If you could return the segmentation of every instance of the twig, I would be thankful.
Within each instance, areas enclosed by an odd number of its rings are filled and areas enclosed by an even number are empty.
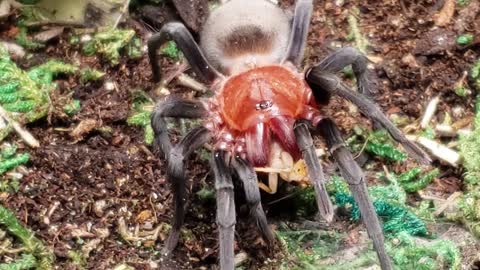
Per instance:
[[[424,147],[429,150],[429,152],[433,155],[438,159],[444,161],[453,166],[456,167],[461,163],[461,158],[460,154],[444,145],[437,142],[424,137],[411,136],[407,136],[408,140],[413,140],[417,142]]]
[[[39,141],[35,139],[33,135],[22,127],[19,123],[12,119],[7,111],[0,105],[0,117],[4,118],[7,122],[9,122],[19,136],[31,147],[38,148],[40,145]]]
[[[438,95],[431,100],[427,106],[424,114],[422,118],[420,126],[422,127],[420,128],[426,128],[432,119],[435,114],[436,111],[439,103],[440,102],[440,98]]]
[[[204,84],[200,82],[195,79],[184,73],[181,73],[177,78],[177,80],[179,84],[192,89],[198,92],[204,93],[209,89]]]

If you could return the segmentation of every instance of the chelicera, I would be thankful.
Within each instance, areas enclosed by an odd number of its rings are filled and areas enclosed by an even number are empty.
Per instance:
[[[334,52],[318,64],[303,73],[298,70],[302,61],[313,7],[313,0],[297,0],[293,17],[271,2],[264,0],[231,0],[220,6],[210,14],[200,34],[199,46],[184,25],[178,22],[169,22],[148,41],[149,55],[155,82],[161,81],[161,68],[158,63],[157,49],[168,40],[174,40],[198,77],[208,83],[214,93],[213,97],[196,101],[170,97],[158,103],[152,115],[152,124],[155,134],[155,144],[168,162],[167,177],[171,183],[174,195],[175,211],[172,228],[164,248],[164,254],[170,254],[178,243],[180,228],[184,222],[186,195],[186,174],[184,164],[192,152],[210,141],[214,146],[211,164],[214,172],[217,203],[217,221],[219,233],[219,252],[220,268],[224,270],[234,269],[234,233],[236,220],[232,172],[241,181],[252,215],[268,243],[274,243],[274,235],[269,226],[261,204],[257,176],[253,167],[269,165],[271,157],[270,152],[274,145],[289,153],[296,160],[303,159],[307,167],[309,179],[314,187],[320,216],[327,221],[332,221],[334,214],[332,204],[325,188],[325,178],[314,148],[311,132],[322,136],[342,175],[346,180],[360,209],[363,220],[377,252],[382,269],[392,269],[392,265],[384,247],[384,239],[380,223],[368,195],[363,173],[348,150],[334,122],[319,112],[319,105],[327,105],[330,95],[337,95],[350,101],[358,107],[362,113],[386,129],[394,139],[401,143],[410,155],[423,163],[429,163],[430,159],[420,148],[406,138],[368,97],[371,87],[368,74],[366,57],[353,48],[347,47]],[[168,117],[202,119],[202,125],[193,129],[176,145],[171,144],[165,122]],[[334,73],[351,64],[358,83],[358,92],[348,89]]]

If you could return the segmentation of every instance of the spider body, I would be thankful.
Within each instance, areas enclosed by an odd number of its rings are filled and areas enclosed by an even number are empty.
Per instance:
[[[233,154],[239,154],[249,160],[253,166],[266,166],[270,161],[270,146],[273,141],[278,142],[284,150],[296,158],[300,158],[300,153],[297,146],[293,129],[294,122],[298,119],[306,119],[318,123],[321,115],[315,105],[311,90],[305,80],[303,74],[298,73],[293,66],[289,67],[277,65],[272,65],[253,68],[230,77],[221,83],[216,96],[207,103],[211,113],[210,121],[204,125],[215,134],[217,149],[229,151]]]
[[[234,270],[235,210],[233,174],[240,182],[252,215],[264,238],[271,244],[275,242],[274,235],[268,224],[261,202],[258,179],[253,167],[262,166],[282,158],[275,149],[281,148],[296,159],[302,158],[307,169],[310,182],[314,189],[320,216],[329,223],[334,217],[333,207],[325,187],[326,180],[316,153],[311,133],[322,136],[343,177],[348,183],[353,196],[359,207],[362,218],[376,250],[382,270],[392,270],[392,265],[385,249],[382,228],[368,195],[364,174],[345,144],[338,129],[332,120],[320,114],[318,104],[326,105],[325,97],[337,95],[348,100],[357,106],[361,112],[386,129],[394,139],[401,143],[407,152],[422,163],[431,162],[427,154],[403,135],[368,97],[371,89],[367,68],[367,58],[354,48],[346,47],[334,52],[302,74],[300,69],[313,7],[313,0],[297,0],[293,17],[268,0],[230,0],[212,12],[201,31],[199,46],[183,24],[176,22],[167,23],[148,42],[148,50],[154,81],[161,82],[161,68],[158,62],[157,49],[168,40],[174,40],[197,76],[208,84],[214,92],[214,96],[202,101],[187,100],[171,97],[158,103],[152,114],[151,122],[155,137],[154,145],[167,161],[167,178],[172,185],[175,208],[172,228],[164,248],[164,254],[171,254],[178,242],[185,216],[186,182],[185,162],[193,151],[208,143],[214,143],[211,165],[214,175],[217,203],[217,220],[219,239],[219,260],[221,270]],[[201,125],[188,132],[178,144],[173,145],[169,137],[166,121],[168,117],[202,119]],[[334,74],[350,64],[357,79],[358,92],[349,90]]]

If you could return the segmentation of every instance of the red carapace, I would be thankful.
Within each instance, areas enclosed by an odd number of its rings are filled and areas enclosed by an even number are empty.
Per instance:
[[[301,74],[294,69],[286,66],[273,65],[254,68],[232,76],[219,85],[218,94],[210,100],[209,105],[211,115],[206,126],[211,128],[217,136],[217,147],[242,154],[255,166],[265,166],[269,160],[270,145],[274,139],[288,152],[296,158],[300,157],[293,130],[294,122],[299,118],[315,121],[315,118],[319,118],[319,113],[313,101],[311,90]]]

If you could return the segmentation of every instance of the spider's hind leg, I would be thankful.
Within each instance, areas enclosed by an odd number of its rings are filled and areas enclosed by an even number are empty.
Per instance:
[[[200,48],[187,28],[181,22],[171,22],[164,25],[159,32],[154,34],[148,41],[148,54],[152,70],[154,82],[161,82],[161,67],[158,62],[158,58],[157,51],[162,45],[168,41],[173,40],[182,52],[190,65],[196,74],[198,76],[206,82],[210,83],[220,76],[213,66],[210,65]]]
[[[338,164],[341,174],[348,184],[353,196],[359,207],[362,219],[367,229],[368,234],[372,240],[380,262],[382,270],[388,270],[392,269],[392,265],[390,259],[385,251],[383,231],[373,205],[369,197],[365,181],[365,177],[361,169],[354,159],[352,155],[347,148],[336,125],[329,119],[324,119],[318,124],[317,128],[325,139],[329,150]]]

